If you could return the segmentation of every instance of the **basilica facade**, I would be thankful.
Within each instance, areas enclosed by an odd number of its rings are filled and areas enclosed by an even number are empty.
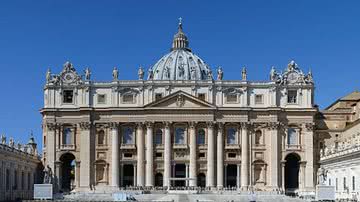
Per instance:
[[[251,187],[258,190],[314,191],[316,171],[313,125],[317,109],[314,105],[314,84],[311,72],[305,74],[293,60],[279,73],[272,67],[266,81],[248,81],[246,68],[239,70],[239,80],[224,80],[225,72],[220,66],[215,72],[198,56],[194,54],[190,48],[188,39],[179,22],[178,31],[174,37],[171,50],[146,72],[140,67],[137,73],[139,77],[135,80],[122,80],[119,76],[120,69],[114,68],[110,82],[98,82],[91,79],[91,72],[88,67],[81,75],[70,62],[66,62],[60,74],[54,74],[49,70],[46,75],[46,84],[44,88],[44,106],[41,111],[43,118],[43,161],[53,169],[57,188],[63,190],[116,189],[132,186],[141,187],[171,187],[175,186],[206,187],[213,189],[221,189],[225,187],[235,187],[240,190],[247,190]],[[189,180],[178,180],[183,177]]]

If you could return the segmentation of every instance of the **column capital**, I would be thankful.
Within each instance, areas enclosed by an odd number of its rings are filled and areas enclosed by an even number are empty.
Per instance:
[[[209,128],[213,128],[216,123],[217,122],[207,122],[207,127]]]
[[[80,123],[79,124],[80,128],[83,130],[89,130],[90,129],[92,124],[90,123],[92,122],[82,122]]]
[[[166,121],[164,122],[163,123],[165,127],[166,128],[170,128],[170,127],[172,123],[173,122]]]
[[[248,129],[250,127],[250,123],[248,122],[240,122],[240,127],[243,129]]]
[[[137,122],[136,125],[138,129],[143,129],[144,123],[142,122]]]
[[[54,131],[56,129],[57,125],[56,123],[47,123],[43,124],[46,125],[47,129],[50,131]]]
[[[146,127],[148,128],[152,128],[154,126],[154,122],[145,122]]]
[[[217,125],[219,130],[222,130],[224,126],[224,123],[220,122],[218,122]]]
[[[312,132],[314,129],[315,124],[313,123],[305,123],[304,125],[303,123],[303,128],[306,128],[308,132]]]
[[[117,129],[119,125],[117,122],[112,122],[108,123],[108,124],[111,129]]]
[[[196,127],[197,123],[198,122],[188,122],[188,125],[190,129],[194,129]]]

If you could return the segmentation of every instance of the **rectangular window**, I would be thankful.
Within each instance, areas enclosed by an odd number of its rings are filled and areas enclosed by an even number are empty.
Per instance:
[[[329,186],[331,186],[331,178],[329,178]]]
[[[155,96],[155,101],[160,100],[162,97],[162,93],[156,93]]]
[[[343,182],[343,189],[346,190],[347,189],[346,182],[346,177],[344,177]]]
[[[134,103],[134,95],[132,94],[126,94],[128,95],[123,95],[123,97],[122,95],[123,103]]]
[[[14,184],[13,189],[16,190],[17,190],[18,182],[18,175],[16,169],[14,172]]]
[[[237,103],[237,98],[238,98],[237,94],[229,94],[227,95],[226,96],[226,103]]]
[[[124,129],[123,127],[123,144],[133,144],[135,143],[134,139],[134,135],[133,132],[134,134],[133,128],[129,127],[125,127]]]
[[[30,173],[28,173],[28,177],[27,182],[28,180],[27,186],[28,184],[28,190],[32,189],[31,188],[31,182],[30,184],[31,177]]]
[[[69,104],[73,103],[73,90],[64,90],[63,93],[63,103]]]
[[[72,131],[70,127],[65,127],[63,130],[63,145],[71,145],[72,143]]]
[[[175,144],[177,144],[181,145],[185,144],[185,132],[184,128],[180,127],[177,127],[175,130]]]
[[[10,170],[8,169],[6,169],[6,190],[10,190]]]
[[[25,174],[26,173],[22,172],[21,179],[21,186],[22,190],[25,190]]]
[[[226,130],[227,134],[227,144],[230,145],[236,144],[236,129],[234,128],[229,128]]]
[[[236,153],[228,153],[228,158],[236,158]]]
[[[336,183],[335,181],[336,185],[335,184],[336,187],[336,192],[338,189],[338,178],[336,178]]]
[[[263,104],[263,95],[262,94],[259,94],[255,95],[255,104]]]
[[[355,176],[352,176],[352,190],[355,191]]]
[[[204,152],[200,152],[199,154],[199,158],[205,158],[205,153]]]
[[[100,104],[105,104],[106,102],[106,95],[104,94],[98,94],[97,97],[97,103]]]
[[[287,141],[288,145],[296,145],[297,143],[297,132],[295,128],[288,128],[288,134]]]
[[[155,145],[161,145],[162,143],[162,130],[161,129],[157,129],[155,136]]]
[[[206,98],[205,93],[199,93],[198,96],[199,99],[205,101]]]
[[[287,100],[289,101],[286,101],[290,104],[296,104],[297,102],[297,90],[288,90],[288,98]]]
[[[162,158],[162,156],[163,156],[161,152],[156,152],[156,156],[155,154],[156,158]]]
[[[132,158],[132,154],[130,153],[124,153],[124,157],[127,158]]]

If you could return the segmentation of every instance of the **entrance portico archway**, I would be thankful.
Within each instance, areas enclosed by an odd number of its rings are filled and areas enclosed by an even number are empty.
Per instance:
[[[73,154],[69,153],[65,153],[60,157],[61,165],[61,189],[66,192],[71,191],[73,188],[74,190],[75,170],[75,157]]]
[[[184,164],[175,164],[174,175],[175,178],[186,178],[186,165]],[[174,181],[174,186],[177,187],[184,187],[186,185],[185,181]]]
[[[292,192],[298,189],[299,187],[299,173],[300,163],[299,165],[300,159],[299,155],[298,155],[294,153],[290,153],[292,154],[288,154],[285,159],[286,160],[285,165],[285,190],[288,192]]]

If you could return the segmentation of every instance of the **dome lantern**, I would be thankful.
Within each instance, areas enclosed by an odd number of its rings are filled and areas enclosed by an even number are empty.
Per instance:
[[[191,51],[189,47],[189,42],[187,37],[183,31],[182,23],[182,19],[180,16],[178,26],[178,31],[174,36],[173,42],[172,45],[172,49],[170,50],[183,49],[188,49],[186,50]]]

